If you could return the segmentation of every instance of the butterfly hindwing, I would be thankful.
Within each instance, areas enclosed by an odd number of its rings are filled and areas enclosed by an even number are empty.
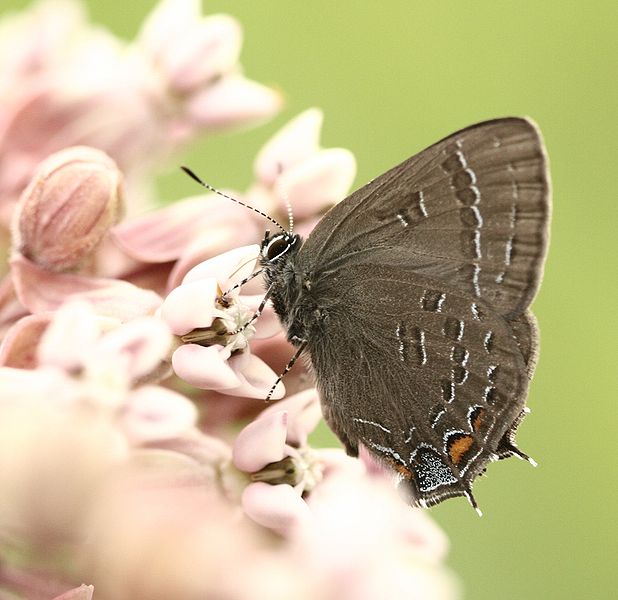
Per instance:
[[[337,287],[339,300],[328,307],[328,316],[319,323],[320,335],[309,335],[308,347],[322,399],[326,419],[351,454],[358,454],[360,443],[380,460],[399,472],[416,502],[429,505],[451,496],[469,494],[472,481],[491,459],[499,458],[501,440],[517,420],[523,409],[527,387],[526,359],[507,321],[481,301],[477,303],[468,295],[447,284],[394,267],[356,264],[339,273],[316,282],[315,294],[331,296]]]

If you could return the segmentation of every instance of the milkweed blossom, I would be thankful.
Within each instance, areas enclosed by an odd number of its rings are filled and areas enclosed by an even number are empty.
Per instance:
[[[334,448],[316,448],[311,437],[321,418],[318,394],[300,363],[275,387],[271,403],[264,402],[293,353],[257,275],[264,218],[210,191],[162,205],[151,183],[164,164],[194,140],[217,131],[255,125],[274,116],[282,105],[281,93],[245,76],[240,65],[243,29],[229,15],[202,16],[199,0],[162,0],[147,17],[134,41],[124,42],[89,22],[82,6],[74,0],[45,0],[0,20],[0,244],[3,256],[0,278],[0,597],[46,600],[228,598],[232,600],[455,599],[457,583],[443,562],[449,546],[445,535],[424,511],[406,506],[384,474]],[[319,146],[323,113],[314,107],[295,117],[256,153],[253,182],[245,189],[224,192],[287,224],[289,204],[293,207],[296,231],[307,234],[323,213],[349,193],[357,167],[349,150]]]

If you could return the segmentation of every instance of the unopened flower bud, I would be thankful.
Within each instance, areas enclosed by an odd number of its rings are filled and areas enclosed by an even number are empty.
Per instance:
[[[87,147],[73,147],[55,153],[42,162],[20,199],[13,222],[13,252],[21,254],[43,268],[54,271],[64,271],[76,268],[94,251],[108,231],[118,220],[123,208],[122,176],[113,160],[102,151]]]

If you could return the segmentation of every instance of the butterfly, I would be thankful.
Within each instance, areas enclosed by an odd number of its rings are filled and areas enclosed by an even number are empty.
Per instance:
[[[547,248],[550,213],[550,186],[546,153],[539,130],[532,121],[522,118],[502,118],[473,125],[450,135],[371,181],[328,211],[305,241],[289,230],[263,237],[260,260],[268,296],[291,342],[312,365],[325,419],[351,456],[357,456],[363,446],[375,459],[393,471],[414,505],[427,507],[454,496],[465,496],[478,511],[471,485],[491,461],[514,456],[535,462],[516,447],[515,432],[526,412],[525,402],[538,355],[538,327],[529,307],[540,285]]]

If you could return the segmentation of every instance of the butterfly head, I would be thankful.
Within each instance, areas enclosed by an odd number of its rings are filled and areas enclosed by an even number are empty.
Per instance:
[[[272,264],[276,262],[285,261],[285,257],[297,251],[300,246],[300,235],[287,232],[278,233],[272,236],[267,230],[261,244],[260,256],[263,264]]]

